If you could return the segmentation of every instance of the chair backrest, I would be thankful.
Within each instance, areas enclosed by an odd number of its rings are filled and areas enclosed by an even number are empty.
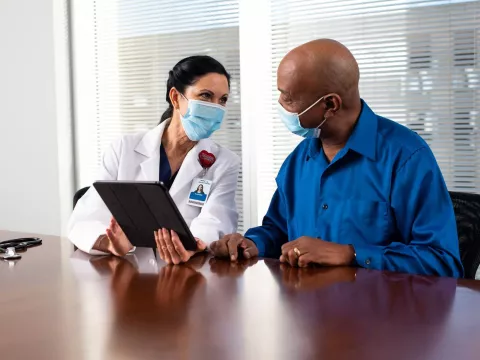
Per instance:
[[[73,198],[73,207],[74,209],[77,203],[80,199],[89,189],[89,187],[88,186],[81,189],[76,192]]]
[[[80,199],[89,189],[88,185],[87,187],[82,188],[77,191],[74,195],[73,200],[73,207],[74,209],[77,203]],[[74,252],[75,250],[76,252],[77,248],[74,244]]]
[[[461,260],[463,264],[465,272],[465,278],[475,279],[475,274],[480,264],[480,195],[467,193],[454,192],[450,192],[451,199],[453,204],[456,219],[459,242]]]

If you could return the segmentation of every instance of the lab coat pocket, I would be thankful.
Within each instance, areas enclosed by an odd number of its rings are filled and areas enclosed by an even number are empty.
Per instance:
[[[385,202],[352,199],[344,201],[342,215],[342,232],[343,241],[351,242],[353,243],[358,241],[373,245],[380,245],[385,242],[389,232],[389,228],[391,221],[391,214],[389,204]]]

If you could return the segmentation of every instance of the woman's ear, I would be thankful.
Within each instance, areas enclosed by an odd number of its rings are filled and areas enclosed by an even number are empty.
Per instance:
[[[180,96],[178,90],[173,87],[172,87],[169,92],[169,97],[172,105],[174,109],[178,110],[180,108],[179,99]]]

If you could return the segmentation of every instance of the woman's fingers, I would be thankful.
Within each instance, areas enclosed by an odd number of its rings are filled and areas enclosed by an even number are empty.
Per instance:
[[[195,252],[187,251],[184,247],[178,235],[174,230],[161,229],[155,232],[154,231],[155,240],[159,253],[161,259],[165,261],[169,264],[179,264],[183,262],[187,262]],[[202,241],[196,238],[198,251],[202,251],[206,249],[207,245]]]
[[[160,229],[159,231],[158,229],[157,235],[160,243],[160,247],[161,251],[163,251],[164,256],[163,260],[170,264],[173,262],[169,252],[167,248],[165,237],[165,229]]]
[[[207,244],[201,240],[197,238],[194,239],[197,241],[197,251],[201,252],[202,251],[206,250],[207,248]]]
[[[154,236],[156,244],[159,254],[160,258],[166,262],[165,253],[162,248],[161,241],[160,243],[159,235],[160,231],[154,231]]]
[[[116,233],[118,229],[118,224],[114,218],[112,217],[110,222],[109,229],[114,233]]]
[[[181,262],[185,262],[189,260],[191,256],[191,255],[184,247],[179,238],[177,233],[171,229],[170,233],[173,246],[174,249],[176,253],[179,257],[181,261]]]
[[[110,242],[113,243],[115,242],[115,236],[111,228],[111,227],[107,229],[106,230],[106,234]]]
[[[165,242],[166,247],[169,254],[174,265],[175,264],[179,264],[181,261],[180,257],[176,251],[174,247],[170,233],[170,231],[164,228],[162,230],[163,238]]]

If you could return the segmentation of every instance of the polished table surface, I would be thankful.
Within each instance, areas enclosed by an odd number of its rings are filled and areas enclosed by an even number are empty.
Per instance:
[[[71,250],[67,240],[43,235],[44,245],[29,249],[17,263],[0,262],[0,359],[370,359],[480,359],[480,282],[399,274],[348,268],[319,268],[297,269],[284,266],[275,260],[256,260],[231,263],[202,256],[195,257],[186,265],[166,266],[156,259],[152,249],[142,249],[124,259],[109,257],[93,257]],[[0,241],[22,235],[0,231]]]

